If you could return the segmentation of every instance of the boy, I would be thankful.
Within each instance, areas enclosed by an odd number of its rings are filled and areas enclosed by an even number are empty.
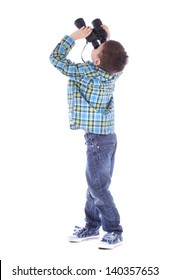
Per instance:
[[[97,48],[92,50],[91,57],[92,61],[88,61],[84,63],[79,63],[75,64],[66,58],[74,45],[76,40],[88,37],[93,30],[89,27],[82,27],[74,32],[69,36],[66,35],[56,47],[50,56],[51,63],[62,73],[69,77],[68,86],[68,97],[69,113],[70,129],[81,129],[85,131],[85,140],[87,147],[87,158],[86,177],[88,185],[85,208],[85,219],[86,223],[84,227],[75,227],[74,232],[69,238],[69,242],[79,242],[87,239],[98,238],[100,225],[106,233],[105,233],[99,244],[98,248],[111,249],[122,243],[122,234],[123,230],[120,224],[120,217],[109,188],[113,171],[117,141],[114,129],[114,108],[113,93],[116,79],[119,77],[127,62],[128,56],[122,45],[118,41],[108,40],[102,44]],[[100,26],[106,31],[109,37],[109,28],[105,25]]]

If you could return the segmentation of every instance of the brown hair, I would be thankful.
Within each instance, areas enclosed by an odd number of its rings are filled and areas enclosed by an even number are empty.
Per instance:
[[[99,53],[100,63],[99,67],[110,74],[115,74],[113,73],[119,72],[123,70],[128,61],[128,56],[124,48],[119,42],[112,40],[107,40],[103,45],[103,47],[100,54]]]

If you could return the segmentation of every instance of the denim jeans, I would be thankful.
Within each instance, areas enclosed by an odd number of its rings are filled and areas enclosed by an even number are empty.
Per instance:
[[[109,189],[113,172],[115,156],[117,141],[116,134],[102,135],[95,134],[89,133],[85,133],[85,142],[87,146],[87,158],[86,177],[88,186],[86,199],[85,210],[85,218],[87,226],[99,228],[102,225],[103,230],[107,232],[113,232],[121,234],[123,230],[120,224],[120,216],[112,196]]]

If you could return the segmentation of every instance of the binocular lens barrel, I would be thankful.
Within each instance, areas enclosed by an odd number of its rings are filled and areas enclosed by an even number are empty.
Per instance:
[[[102,21],[98,18],[92,21],[92,23],[93,27],[96,28],[100,28],[101,24],[102,26]]]
[[[86,26],[85,22],[83,18],[78,18],[74,23],[77,28],[80,29],[81,27]]]

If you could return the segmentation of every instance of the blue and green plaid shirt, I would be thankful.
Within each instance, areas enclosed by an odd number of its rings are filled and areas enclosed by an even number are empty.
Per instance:
[[[109,134],[114,133],[114,104],[113,93],[116,79],[120,76],[121,72],[114,75],[109,74],[93,64],[92,62],[88,61],[85,63],[74,63],[70,60],[66,58],[71,49],[75,45],[75,41],[70,37],[66,35],[56,47],[50,56],[50,60],[53,65],[65,75],[69,77],[68,86],[68,96],[69,113],[70,129],[83,129],[84,131],[96,134]]]

